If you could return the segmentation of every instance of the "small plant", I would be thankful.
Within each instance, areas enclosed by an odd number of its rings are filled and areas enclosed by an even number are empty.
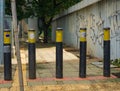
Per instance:
[[[115,65],[116,66],[120,67],[120,57],[119,59],[111,60],[111,64]]]

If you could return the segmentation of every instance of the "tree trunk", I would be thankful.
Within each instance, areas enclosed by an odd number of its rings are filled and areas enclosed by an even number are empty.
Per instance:
[[[46,27],[44,27],[44,43],[48,43],[48,28]]]

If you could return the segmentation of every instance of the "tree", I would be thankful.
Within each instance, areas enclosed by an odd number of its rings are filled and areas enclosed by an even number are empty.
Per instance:
[[[31,0],[33,1],[29,1],[28,4],[29,8],[31,11],[33,16],[38,17],[38,21],[41,21],[41,26],[39,26],[40,31],[44,31],[44,43],[47,43],[48,41],[48,30],[51,24],[53,17],[57,14],[71,6],[80,1],[81,0]]]
[[[28,6],[27,5],[27,1],[25,0],[16,0],[16,4],[17,16],[18,21],[22,20],[22,19],[30,17],[30,16],[32,13],[30,11]],[[5,13],[8,15],[12,15],[11,9],[11,5],[10,1],[12,0],[5,0]]]
[[[80,1],[82,0],[16,0],[17,15],[18,21],[23,20],[21,19],[27,18],[31,16],[34,17],[38,17],[38,21],[39,29],[40,33],[42,31],[44,31],[44,43],[47,43],[48,41],[48,30],[51,24],[53,17],[57,14],[71,6]],[[6,14],[11,15],[10,0],[6,0]],[[39,24],[40,22],[41,20],[41,25]]]
[[[21,26],[19,28],[19,37],[22,37],[22,30],[23,32],[22,27],[23,27],[22,24],[22,20],[30,17],[32,14],[28,5],[27,4],[27,0],[16,0],[16,4],[15,2],[16,5],[17,17],[18,22],[17,20],[17,25]],[[5,13],[8,15],[12,16],[11,5],[10,1],[11,3],[11,0],[5,0]]]

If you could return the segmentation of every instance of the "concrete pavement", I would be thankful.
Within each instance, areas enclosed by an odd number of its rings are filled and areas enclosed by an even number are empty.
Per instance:
[[[62,79],[56,79],[55,76],[55,44],[52,44],[50,43],[46,45],[41,43],[38,43],[36,46],[36,62],[37,60],[36,70],[37,78],[33,80],[28,79],[28,54],[27,45],[28,44],[24,43],[21,48],[21,52],[22,66],[24,81],[24,87],[25,91],[119,91],[120,87],[120,79],[116,76],[114,75],[119,75],[120,69],[120,68],[112,67],[111,69],[111,73],[112,73],[110,78],[103,77],[103,69],[97,66],[92,64],[92,62],[100,61],[99,59],[90,57],[87,57],[87,78],[80,78],[78,77],[79,71],[79,59],[76,55],[80,54],[79,53],[79,51],[67,46],[64,48],[63,55],[64,60],[63,67],[64,70],[63,71],[64,78]],[[15,59],[13,60],[12,61],[13,65],[12,69],[14,70],[13,73],[13,80],[11,81],[5,81],[1,80],[4,78],[1,78],[0,91],[19,91],[19,86],[18,71],[16,59]],[[1,77],[3,77],[3,74],[1,74]],[[3,72],[2,70],[1,72]]]

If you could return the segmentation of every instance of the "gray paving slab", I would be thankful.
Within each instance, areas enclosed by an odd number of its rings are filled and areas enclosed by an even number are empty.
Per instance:
[[[57,82],[55,81],[43,81],[43,85],[57,85]]]
[[[33,81],[35,82],[28,82],[27,85],[30,86],[42,85],[43,85],[43,82],[38,81],[40,82],[36,81]]]
[[[0,84],[0,89],[1,87],[4,88],[8,88],[12,87],[12,82],[7,82],[9,83]]]
[[[73,81],[75,80],[71,81],[63,81],[63,84],[77,84],[77,81]]]
[[[99,61],[97,62],[92,62],[92,64],[98,67],[103,68],[103,62]],[[118,66],[116,66],[111,64],[110,66],[111,68],[116,67]]]
[[[87,80],[80,80],[75,82],[79,83],[77,84],[91,84],[91,81]]]

